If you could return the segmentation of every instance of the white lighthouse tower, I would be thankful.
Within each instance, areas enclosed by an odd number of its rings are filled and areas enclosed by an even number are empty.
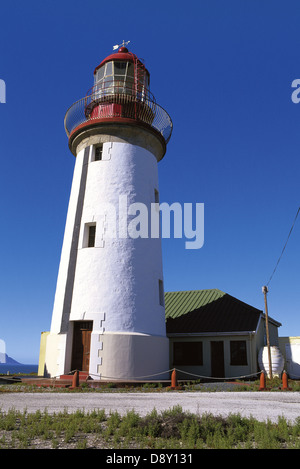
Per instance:
[[[138,58],[126,48],[124,44],[118,51],[106,57],[94,71],[94,85],[84,98],[74,103],[65,114],[65,126],[69,141],[69,147],[76,159],[60,263],[50,332],[47,338],[45,357],[45,376],[57,376],[76,370],[88,372],[93,379],[160,379],[169,367],[169,345],[166,337],[161,242],[157,229],[150,228],[147,217],[157,206],[159,192],[157,163],[163,158],[172,130],[172,122],[166,111],[157,104],[149,89],[149,72]]]

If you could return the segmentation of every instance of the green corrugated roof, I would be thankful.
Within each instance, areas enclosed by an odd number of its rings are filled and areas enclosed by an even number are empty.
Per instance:
[[[166,328],[168,334],[177,333],[193,333],[224,332],[255,331],[262,311],[243,302],[232,296],[217,289],[212,289],[208,290],[165,292]],[[269,318],[278,328],[281,324],[271,318]]]
[[[189,312],[204,306],[221,298],[227,294],[217,289],[209,289],[207,290],[186,291],[168,292],[165,293],[165,310],[166,318],[177,318]]]
[[[166,328],[168,333],[193,333],[224,332],[255,331],[257,327],[262,311],[245,303],[218,289],[211,289],[207,290],[165,292]],[[281,324],[269,317],[269,320],[279,328]]]

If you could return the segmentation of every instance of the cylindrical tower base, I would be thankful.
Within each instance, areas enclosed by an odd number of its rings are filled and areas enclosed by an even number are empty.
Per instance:
[[[168,356],[169,348],[169,342],[167,338],[140,334],[112,333],[105,333],[99,337],[101,342],[100,361],[95,359],[95,365],[91,359],[90,372],[92,378],[104,380],[131,380],[135,381],[142,380],[162,380],[170,378],[168,372],[169,364]],[[92,373],[95,372],[95,377]]]

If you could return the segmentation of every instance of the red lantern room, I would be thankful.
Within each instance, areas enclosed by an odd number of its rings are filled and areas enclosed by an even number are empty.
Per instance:
[[[141,61],[125,47],[120,47],[119,51],[109,56],[101,62],[101,64],[94,70],[94,86],[104,89],[111,89],[112,92],[123,92],[131,94],[134,90],[136,86],[140,93],[146,94],[149,89],[150,74]]]
[[[153,97],[150,98],[149,86],[150,74],[139,59],[125,47],[120,47],[119,51],[109,56],[101,62],[94,72],[94,86],[87,94],[91,97],[91,101],[86,108],[86,115],[91,119],[126,118],[143,121],[150,124],[153,120],[154,114],[147,100],[154,101]]]
[[[152,131],[159,133],[165,144],[169,141],[172,131],[172,121],[167,112],[158,105],[149,89],[150,74],[140,59],[123,45],[114,53],[106,57],[94,70],[94,85],[87,93],[85,98],[73,104],[66,113],[65,120],[65,128],[70,140],[70,149],[72,138],[85,127],[111,123],[123,123],[129,125],[139,125],[150,127]]]

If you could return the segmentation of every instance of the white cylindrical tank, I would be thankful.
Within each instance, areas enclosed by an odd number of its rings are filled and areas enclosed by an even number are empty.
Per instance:
[[[284,358],[280,351],[279,347],[275,346],[270,346],[272,370],[272,375],[280,377],[281,374],[284,368]],[[268,347],[266,346],[259,349],[258,360],[259,366],[261,371],[265,372],[269,377],[270,373],[268,353]]]

